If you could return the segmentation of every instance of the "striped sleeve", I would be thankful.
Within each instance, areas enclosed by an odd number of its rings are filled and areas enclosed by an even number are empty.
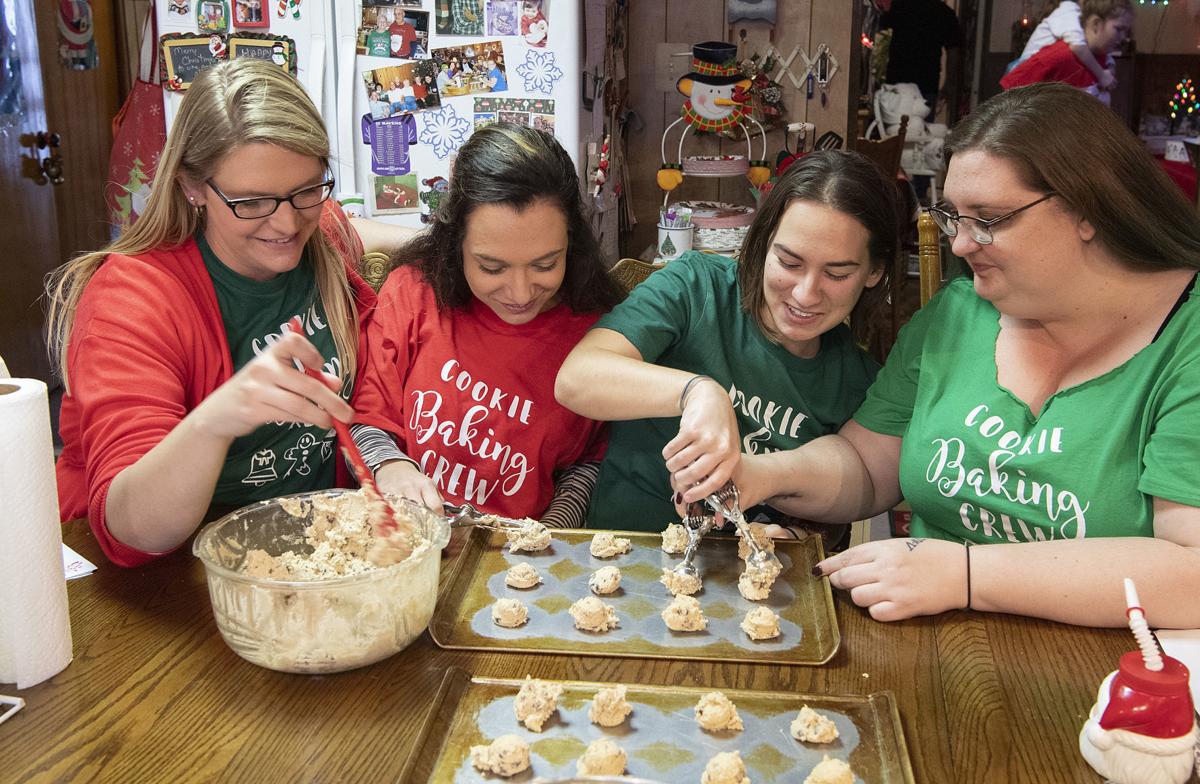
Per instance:
[[[386,462],[397,460],[403,460],[411,463],[420,470],[419,465],[399,448],[394,438],[384,430],[370,425],[354,424],[350,426],[350,433],[368,468],[374,473]]]
[[[541,522],[550,528],[582,528],[585,522],[591,493],[597,481],[600,463],[596,461],[570,465],[556,473],[554,494],[546,510],[542,515]]]

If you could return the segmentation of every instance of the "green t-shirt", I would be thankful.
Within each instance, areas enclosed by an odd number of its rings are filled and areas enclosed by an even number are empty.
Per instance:
[[[340,364],[307,253],[297,267],[268,281],[256,281],[234,272],[219,260],[202,235],[197,233],[196,241],[214,286],[236,372],[282,335],[284,325],[294,316],[301,316],[307,337],[326,359],[324,371],[338,375]],[[227,454],[211,503],[217,507],[240,506],[258,500],[335,486],[335,432],[299,423],[268,423],[257,428],[253,433],[235,439]],[[340,394],[347,400],[351,392],[347,383]]]
[[[737,416],[744,453],[752,454],[793,449],[816,437],[836,431],[861,402],[878,366],[855,345],[848,329],[842,324],[822,337],[820,353],[812,359],[799,358],[766,338],[758,325],[741,307],[735,262],[724,257],[692,252],[667,265],[634,289],[630,297],[595,325],[622,333],[638,350],[646,362],[710,376],[728,390]],[[678,433],[679,417],[612,422],[609,445],[591,501],[588,522],[589,527],[657,531],[678,518],[671,500],[672,493],[661,450]]]
[[[912,535],[988,543],[1122,536],[1153,536],[1153,497],[1200,507],[1200,310],[1195,296],[1183,304],[1158,339],[1115,370],[1050,396],[1036,417],[1024,403],[998,384],[995,351],[1000,315],[992,305],[975,294],[971,280],[960,279],[947,286],[904,327],[886,365],[854,419],[871,431],[903,437],[900,465],[900,485],[913,510]]]
[[[366,36],[366,54],[370,56],[385,57],[389,57],[391,53],[390,45],[391,39],[391,35],[389,31],[380,31],[376,29],[371,29]]]

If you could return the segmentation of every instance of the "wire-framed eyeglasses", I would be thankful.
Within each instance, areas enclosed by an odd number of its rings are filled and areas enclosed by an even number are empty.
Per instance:
[[[987,245],[993,241],[992,228],[1000,223],[1057,195],[1055,192],[1049,192],[1036,200],[998,217],[990,219],[983,219],[970,216],[962,216],[948,210],[944,202],[931,206],[928,210],[941,231],[949,237],[953,238],[957,236],[960,226],[965,226],[970,237],[979,245]]]
[[[228,198],[210,178],[206,183],[231,211],[238,218],[246,220],[261,219],[274,214],[282,203],[289,203],[295,210],[303,210],[315,207],[329,199],[333,192],[335,181],[332,177],[321,183],[299,190],[285,197],[271,197],[265,196],[234,199]]]

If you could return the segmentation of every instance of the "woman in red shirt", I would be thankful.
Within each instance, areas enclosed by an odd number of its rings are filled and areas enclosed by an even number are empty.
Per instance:
[[[334,486],[337,467],[330,416],[348,421],[352,413],[345,401],[360,365],[359,326],[375,296],[353,270],[363,249],[330,195],[334,185],[328,169],[329,141],[318,112],[296,80],[268,62],[240,58],[203,71],[186,94],[159,163],[147,208],[139,220],[107,248],[72,259],[49,285],[51,347],[67,390],[60,415],[64,449],[57,466],[60,509],[64,520],[86,515],[105,554],[118,565],[135,566],[180,546],[212,510],[237,507],[264,498]],[[296,369],[295,362],[327,372],[324,385]],[[302,335],[283,328],[296,315],[305,324]]]
[[[605,443],[601,424],[572,413],[556,402],[552,389],[561,361],[600,315],[620,300],[621,291],[607,274],[583,210],[573,161],[551,135],[522,126],[501,123],[479,130],[460,148],[448,188],[427,230],[401,248],[368,327],[368,363],[353,400],[358,424],[351,429],[382,490],[412,497],[440,510],[443,498],[509,517],[539,517],[548,525],[581,525]]]

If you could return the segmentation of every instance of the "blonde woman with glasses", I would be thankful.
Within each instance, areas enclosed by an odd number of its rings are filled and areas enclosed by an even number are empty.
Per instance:
[[[828,521],[857,520],[891,508],[903,495],[913,507],[912,538],[870,542],[824,560],[815,570],[882,621],[965,608],[1032,616],[1088,626],[1126,625],[1122,577],[1134,577],[1147,614],[1164,628],[1200,627],[1200,303],[1194,294],[1200,259],[1200,221],[1143,147],[1112,113],[1086,94],[1056,83],[1011,90],[986,102],[957,126],[947,141],[946,201],[932,212],[973,275],[950,283],[909,322],[862,405],[841,431],[793,451],[744,457],[735,475],[744,503],[766,499],[798,516]],[[715,489],[685,470],[673,477],[689,501]]]
[[[204,71],[187,92],[160,160],[147,210],[138,221],[108,248],[72,259],[49,282],[51,352],[67,388],[60,417],[64,449],[57,466],[62,519],[86,515],[106,555],[117,565],[136,566],[181,546],[208,515],[264,498],[334,486],[337,461],[330,417],[350,420],[348,398],[361,363],[360,324],[374,303],[374,294],[352,269],[363,249],[331,197],[334,184],[328,169],[329,141],[316,108],[295,80],[269,63],[240,58]],[[324,384],[297,370],[297,363],[325,372]],[[304,331],[293,333],[283,326],[299,315]]]

